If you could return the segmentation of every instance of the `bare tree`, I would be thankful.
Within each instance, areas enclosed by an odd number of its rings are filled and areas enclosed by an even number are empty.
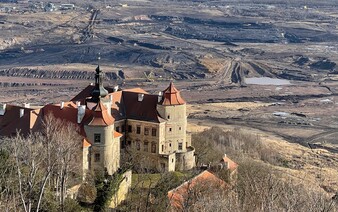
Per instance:
[[[66,123],[54,118],[52,115],[48,115],[44,121],[41,132],[37,132],[31,133],[26,136],[22,136],[18,131],[15,137],[4,138],[2,143],[0,143],[1,151],[8,153],[8,160],[12,164],[7,167],[3,167],[4,172],[0,179],[1,187],[3,188],[0,206],[5,202],[11,202],[13,208],[21,207],[26,212],[35,211],[39,211],[44,200],[44,194],[46,190],[55,191],[54,198],[59,200],[60,209],[64,211],[64,203],[67,189],[69,185],[69,178],[76,182],[76,179],[81,179],[80,168],[82,155],[81,152],[81,140],[78,135],[77,130],[73,125]]]
[[[78,130],[75,125],[66,122],[55,118],[52,114],[48,114],[45,118],[43,124],[43,135],[45,136],[44,145],[47,151],[47,167],[53,168],[53,175],[51,179],[53,183],[53,187],[56,188],[56,196],[58,197],[62,212],[64,209],[64,203],[68,186],[68,181],[71,174],[72,179],[79,182],[81,178],[82,157],[81,146],[81,138],[78,133]],[[53,166],[54,162],[56,162],[56,166]]]

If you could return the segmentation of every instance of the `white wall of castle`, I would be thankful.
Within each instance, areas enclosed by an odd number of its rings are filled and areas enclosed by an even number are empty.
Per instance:
[[[187,147],[191,145],[190,141],[187,142],[186,135],[187,122],[186,109],[186,104],[182,105],[177,105],[169,106],[157,105],[157,109],[160,115],[167,120],[165,124],[165,131],[164,135],[165,143],[165,154],[169,154],[173,152],[187,152]]]
[[[120,166],[120,138],[113,138],[114,130],[114,125],[109,126],[85,126],[85,130],[87,137],[91,142],[92,144],[90,152],[90,167],[92,171],[98,170],[102,170],[104,167],[111,176]],[[100,142],[95,142],[95,135],[100,135]]]

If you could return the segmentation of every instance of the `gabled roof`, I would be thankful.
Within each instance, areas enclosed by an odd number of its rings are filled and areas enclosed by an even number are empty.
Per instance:
[[[162,99],[159,104],[168,106],[171,105],[181,105],[186,103],[180,95],[180,93],[176,88],[172,82],[171,82],[168,88],[163,91],[163,95]]]
[[[206,195],[211,192],[212,192],[211,189],[226,189],[228,186],[225,181],[222,180],[210,172],[206,170],[205,170],[190,180],[185,182],[176,188],[169,191],[167,196],[168,196],[171,206],[176,209],[182,209],[186,201],[188,201],[191,197],[190,195],[198,194],[202,195]]]
[[[234,171],[236,168],[237,170],[238,164],[233,161],[228,157],[226,156],[228,155],[224,155],[224,156],[221,160],[220,162],[227,163],[228,167],[230,170],[230,171]]]

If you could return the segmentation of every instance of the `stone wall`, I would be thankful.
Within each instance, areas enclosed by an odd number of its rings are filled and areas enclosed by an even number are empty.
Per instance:
[[[189,170],[193,168],[195,165],[195,155],[194,157],[195,149],[192,147],[188,147],[187,150],[187,152],[184,152],[176,153],[176,170],[180,170],[181,171],[185,170]]]
[[[118,190],[113,196],[110,203],[109,208],[116,208],[120,203],[126,199],[130,188],[131,188],[132,178],[132,172],[130,169],[123,174],[123,179],[119,186],[119,188]]]

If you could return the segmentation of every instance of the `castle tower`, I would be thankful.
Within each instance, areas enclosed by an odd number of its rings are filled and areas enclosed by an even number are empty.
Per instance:
[[[84,127],[87,137],[92,143],[90,155],[90,167],[92,171],[105,169],[110,176],[119,169],[120,162],[120,146],[119,135],[114,135],[114,120],[112,116],[108,113],[107,109],[100,100],[97,105],[93,110],[93,114],[90,120]]]
[[[175,152],[185,152],[190,145],[191,147],[191,141],[187,141],[186,134],[187,121],[186,110],[186,103],[180,95],[180,93],[175,87],[173,83],[171,82],[168,88],[163,91],[163,96],[159,96],[159,101],[157,105],[157,110],[160,116],[166,120],[165,133],[165,144],[163,153],[168,154]]]
[[[86,107],[92,111],[92,115],[91,117],[84,126],[87,137],[91,142],[91,147],[89,161],[90,167],[92,171],[99,170],[106,170],[110,176],[119,168],[120,164],[120,137],[122,136],[115,132],[114,127],[114,119],[111,115],[111,101],[107,98],[108,92],[103,85],[103,74],[99,66],[96,68],[95,81],[95,86],[91,94],[91,98],[86,100]]]

